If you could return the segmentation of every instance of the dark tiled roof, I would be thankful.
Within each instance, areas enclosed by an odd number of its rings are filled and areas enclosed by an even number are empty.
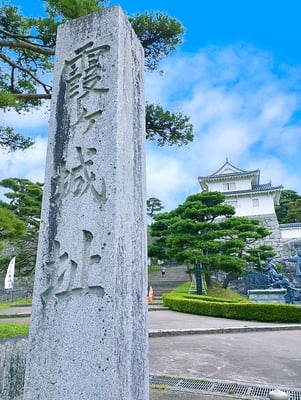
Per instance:
[[[280,229],[281,228],[300,228],[301,226],[301,222],[297,222],[299,223],[295,223],[279,224]]]
[[[261,185],[255,185],[251,188],[253,189],[242,190],[232,191],[223,191],[222,193],[225,195],[232,195],[239,194],[260,192],[271,191],[277,191],[283,189],[283,186],[277,186],[275,187],[270,184],[263,184]]]
[[[252,186],[252,190],[258,191],[265,190],[269,190],[274,189],[271,183],[266,183],[268,184],[264,184],[254,185]]]

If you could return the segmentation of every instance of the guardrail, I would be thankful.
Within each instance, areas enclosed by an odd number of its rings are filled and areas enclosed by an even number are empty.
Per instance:
[[[34,288],[25,288],[21,289],[0,289],[0,302],[11,302],[15,300],[32,297],[33,289]]]

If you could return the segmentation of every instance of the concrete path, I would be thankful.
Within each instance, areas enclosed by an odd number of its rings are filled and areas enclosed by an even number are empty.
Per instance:
[[[200,316],[163,310],[165,311],[149,311],[150,341],[149,339],[150,372],[155,375],[166,375],[209,380],[217,380],[223,382],[234,382],[240,384],[266,386],[283,389],[290,388],[301,393],[301,324],[280,324],[233,320]],[[199,398],[206,399],[207,394],[202,393]],[[184,397],[179,397],[180,400],[187,399]]]
[[[301,392],[301,324],[281,324],[234,320],[193,315],[166,310],[159,311],[149,311],[149,331],[150,335],[149,344],[150,373],[154,375],[167,375],[197,379],[217,380],[242,384],[270,386],[274,388],[290,388]],[[180,392],[172,390],[152,390],[150,400],[165,400],[169,399],[178,400],[191,400],[201,398],[206,400],[223,398],[218,394],[203,394]],[[10,312],[14,314],[30,313],[30,307],[9,308]],[[29,317],[24,318],[0,319],[0,321],[15,322],[29,322]],[[1,310],[0,315],[4,315],[9,310]]]
[[[7,323],[9,322],[14,323],[26,323],[26,324],[30,322],[31,306],[22,306],[18,307],[12,307],[4,309],[0,309],[0,322]],[[5,318],[6,314],[10,318]]]
[[[202,331],[209,333],[216,330],[241,330],[245,332],[249,330],[253,331],[257,329],[264,330],[280,330],[292,329],[296,330],[301,329],[301,324],[287,324],[271,323],[251,321],[245,321],[228,319],[224,318],[210,317],[177,312],[166,309],[161,310],[159,309],[154,311],[150,310],[148,314],[149,326],[150,333],[155,336],[156,332],[159,336],[161,331],[164,336],[164,330],[168,336],[168,332],[174,332],[174,334],[181,334],[181,330],[184,334],[194,330],[198,333],[202,333]]]

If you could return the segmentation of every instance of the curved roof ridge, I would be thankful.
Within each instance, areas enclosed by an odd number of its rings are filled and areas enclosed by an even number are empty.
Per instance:
[[[226,159],[226,162],[216,171],[212,174],[206,177],[212,177],[218,175],[224,175],[241,173],[244,174],[251,174],[249,173],[259,174],[260,172],[260,170],[258,169],[250,171],[243,170],[235,166]],[[228,169],[231,171],[223,173],[223,171],[227,170]]]

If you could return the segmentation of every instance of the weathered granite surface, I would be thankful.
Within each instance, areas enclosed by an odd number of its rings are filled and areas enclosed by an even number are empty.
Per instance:
[[[145,229],[145,158],[144,154],[145,126],[143,80],[143,49],[121,9],[117,6],[76,20],[69,21],[59,28],[56,50],[55,74],[42,213],[35,281],[27,363],[24,400],[91,400],[148,399],[147,292]]]
[[[23,397],[24,375],[25,370],[27,347],[27,337],[23,338],[7,339],[0,339],[0,396],[1,400],[21,400]]]

